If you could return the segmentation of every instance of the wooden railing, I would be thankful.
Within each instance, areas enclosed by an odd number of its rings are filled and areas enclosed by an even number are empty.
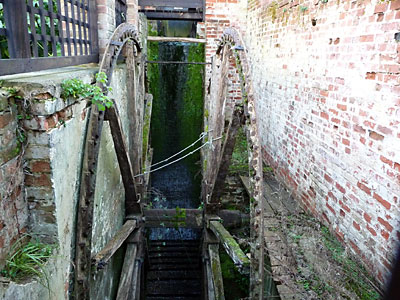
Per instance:
[[[14,74],[93,62],[98,62],[97,18],[95,0],[0,0],[0,75]]]

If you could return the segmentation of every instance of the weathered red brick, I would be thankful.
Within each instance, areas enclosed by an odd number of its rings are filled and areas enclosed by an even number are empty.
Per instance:
[[[51,170],[50,164],[49,161],[42,160],[38,160],[36,161],[32,161],[31,164],[31,171],[35,173],[48,172],[52,171]]]
[[[369,223],[370,223],[372,218],[368,213],[364,212],[364,214],[363,215],[365,220]]]
[[[357,185],[357,187],[369,195],[371,195],[371,189],[369,188],[364,184],[360,182],[358,182]]]
[[[393,165],[393,161],[392,161],[388,159],[382,155],[380,156],[380,160],[386,164],[387,164],[392,167]]]
[[[329,120],[329,115],[325,112],[321,112],[320,114],[322,118],[327,119],[325,120]]]
[[[384,226],[386,228],[389,233],[393,231],[393,227],[385,220],[380,217],[378,217],[378,222]]]
[[[376,193],[374,193],[373,197],[385,207],[385,208],[389,210],[391,208],[391,204],[387,201],[385,200],[380,196]]]
[[[361,229],[359,224],[357,222],[353,221],[353,226],[357,231],[361,231],[359,230]]]
[[[400,9],[400,0],[396,0],[398,1],[391,1],[390,5],[390,9],[392,10],[396,10]]]
[[[324,179],[328,182],[332,184],[333,183],[333,179],[327,174],[324,174]]]
[[[2,113],[4,114],[0,114],[0,128],[3,128],[9,124],[13,119],[13,117],[11,113]]]
[[[369,134],[370,138],[371,138],[375,140],[380,141],[384,139],[384,136],[374,131],[370,131]]]
[[[350,245],[359,256],[361,253],[360,249],[359,248],[353,241],[349,241]]]
[[[51,180],[49,175],[44,173],[43,173],[38,176],[37,175],[33,175],[27,174],[25,177],[25,185],[28,186],[52,186]]]
[[[377,234],[375,230],[367,224],[366,229],[367,227],[367,229],[373,236],[377,236]]]
[[[327,208],[335,215],[336,215],[336,213],[334,209],[327,203],[326,204]]]
[[[337,184],[335,185],[338,190],[342,193],[344,193],[342,194],[346,193],[346,191],[344,187],[342,187],[339,183],[335,183]]]
[[[385,3],[381,3],[381,4],[376,5],[374,11],[375,15],[377,13],[382,13],[386,11],[388,7],[389,6]]]

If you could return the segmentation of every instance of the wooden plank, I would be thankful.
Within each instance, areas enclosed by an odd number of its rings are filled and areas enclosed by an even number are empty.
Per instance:
[[[113,255],[121,246],[125,240],[126,240],[136,227],[137,223],[136,220],[127,220],[121,228],[115,235],[106,245],[105,247],[92,258],[92,264],[98,268],[96,269],[102,269],[107,263]]]
[[[206,107],[209,113],[208,121],[208,130],[212,130],[208,136],[208,140],[217,139],[212,143],[212,147],[206,148],[204,158],[206,161],[206,169],[203,170],[202,195],[203,203],[205,203],[205,209],[207,214],[215,214],[219,204],[219,202],[211,198],[212,191],[214,186],[219,166],[221,156],[222,144],[222,140],[217,138],[219,138],[223,135],[225,122],[225,110],[227,95],[227,84],[229,67],[228,50],[225,46],[222,55],[214,57],[212,63],[212,69],[213,77],[217,80],[211,80],[208,93],[209,95],[209,107]]]
[[[129,300],[129,292],[131,288],[132,284],[132,280],[134,276],[134,270],[137,251],[137,245],[132,243],[128,243],[126,251],[124,261],[119,284],[117,296],[117,300]]]
[[[138,246],[137,258],[134,262],[134,267],[130,291],[128,295],[129,295],[128,299],[138,299],[142,298],[140,296],[142,289],[144,283],[142,279],[142,263],[144,255],[144,251],[142,242]],[[141,236],[143,241],[144,236]]]
[[[5,21],[7,30],[8,39],[8,47],[9,53],[11,58],[28,58],[31,56],[30,49],[30,42],[28,34],[27,15],[27,6],[25,0],[5,0],[3,5]]]
[[[149,20],[177,20],[198,21],[202,21],[203,19],[203,13],[182,12],[160,12],[144,10],[139,10],[139,12],[143,12]]]
[[[205,266],[206,278],[206,284],[204,284],[204,288],[205,294],[208,298],[205,299],[209,300],[215,300],[215,293],[212,274],[211,268],[211,264],[209,259],[207,259],[206,262]]]
[[[189,38],[183,37],[170,37],[152,36],[148,36],[147,39],[150,42],[176,42],[195,43],[206,43],[206,39]]]
[[[89,15],[88,13],[89,19],[89,32],[90,50],[90,54],[93,55],[99,56],[99,51],[98,34],[97,17],[96,0],[89,0]]]
[[[151,166],[153,159],[153,148],[150,148],[148,151],[147,158],[145,162],[145,166],[144,171],[146,172],[150,171]],[[149,191],[150,183],[150,173],[146,173],[144,176],[144,193],[147,193],[148,189]],[[145,199],[147,203],[147,201],[145,198],[144,201]]]
[[[98,55],[85,55],[83,56],[78,56],[56,57],[50,57],[18,59],[6,59],[0,60],[0,76],[5,75],[38,71],[43,70],[62,67],[71,66],[89,63],[97,63],[99,59]]]
[[[199,8],[203,7],[203,1],[205,0],[139,0],[138,3],[139,6],[144,6],[165,7],[174,7],[193,8]]]
[[[226,132],[226,136],[222,150],[221,160],[216,179],[213,189],[211,192],[211,202],[217,202],[221,196],[224,190],[225,186],[225,180],[228,173],[232,155],[235,146],[236,136],[238,130],[243,122],[243,107],[235,107],[231,121]]]
[[[145,227],[170,227],[199,228],[203,228],[203,216],[202,218],[203,211],[194,209],[180,209],[179,211],[176,209],[153,209],[149,210],[142,210],[145,217]]]
[[[218,244],[210,244],[209,246],[208,244],[209,255],[211,267],[212,279],[213,283],[214,293],[215,300],[223,300],[225,299],[224,294],[224,289],[222,275],[220,262],[219,255],[219,248]]]
[[[227,253],[231,258],[241,274],[249,274],[250,262],[249,258],[243,252],[240,247],[228,231],[224,227],[219,221],[209,221],[209,227],[211,230],[217,237],[225,249]]]
[[[80,190],[78,203],[77,214],[75,252],[75,299],[90,300],[91,258],[93,220],[94,200],[98,158],[99,154],[100,140],[102,130],[104,117],[104,113],[98,110],[97,104],[92,104],[89,112],[83,163],[81,174]]]
[[[211,63],[203,62],[192,62],[174,61],[146,61],[146,63],[155,64],[175,64],[192,65],[208,65]]]
[[[126,214],[140,213],[141,209],[137,197],[136,190],[132,168],[132,166],[129,155],[128,155],[126,143],[124,135],[122,133],[122,126],[118,111],[115,102],[113,106],[107,109],[107,118],[109,122],[114,143],[114,147],[116,152],[125,191],[126,203]]]
[[[176,227],[179,223],[179,227],[196,228],[203,228],[203,210],[197,209],[185,209],[184,216],[185,214],[185,218],[177,218],[177,213],[176,209],[150,209],[146,210],[142,210],[145,218],[145,227]],[[227,228],[237,228],[246,224],[248,225],[249,220],[249,216],[240,212],[236,210],[219,210],[218,215],[223,222],[223,226]],[[163,226],[159,225],[163,222]]]

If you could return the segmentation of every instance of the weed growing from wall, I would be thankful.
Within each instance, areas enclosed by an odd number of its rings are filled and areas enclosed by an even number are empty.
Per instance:
[[[49,282],[44,270],[45,265],[49,258],[53,258],[53,251],[56,247],[53,245],[45,244],[34,238],[24,234],[20,239],[15,242],[6,261],[5,268],[0,273],[3,276],[17,282],[21,282],[27,279],[34,277],[39,278],[41,283],[49,289]]]
[[[61,85],[62,89],[62,93],[61,95],[64,99],[69,97],[78,98],[85,98],[90,99],[92,103],[97,105],[99,110],[103,111],[107,108],[111,107],[113,103],[111,99],[103,92],[102,88],[96,85],[86,84],[82,80],[74,78],[74,79],[65,80]],[[100,72],[96,74],[96,81],[102,83],[104,87],[108,81],[106,74],[104,72]],[[107,91],[111,93],[112,88],[108,86]]]

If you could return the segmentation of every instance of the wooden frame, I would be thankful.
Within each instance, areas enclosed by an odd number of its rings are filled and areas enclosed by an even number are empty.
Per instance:
[[[9,59],[5,58],[0,59],[0,75],[14,74],[87,63],[98,61],[97,17],[95,0],[50,0],[46,8],[42,0],[38,5],[34,5],[33,0],[0,0],[3,5],[6,28],[0,29],[0,35],[7,37],[9,55]]]

